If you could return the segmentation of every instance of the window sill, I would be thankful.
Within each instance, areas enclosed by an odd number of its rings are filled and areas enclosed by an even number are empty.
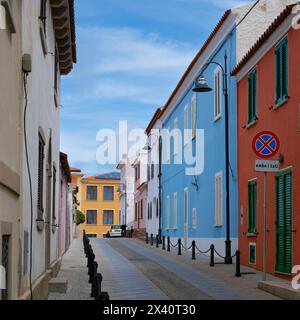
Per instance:
[[[12,11],[9,2],[6,0],[2,0],[0,4],[5,8],[7,19],[8,26],[11,34],[15,34],[16,32],[16,30],[12,14]]]
[[[248,232],[247,235],[248,238],[255,237],[257,237],[258,233],[256,232]]]
[[[214,224],[213,227],[216,228],[222,228],[223,226],[224,225],[220,225]]]
[[[293,274],[286,272],[280,271],[276,271],[275,269],[275,274],[277,274],[286,276],[290,276]]]
[[[253,120],[253,121],[249,123],[246,125],[246,129],[248,129],[254,126],[257,122],[257,120]]]
[[[221,113],[220,115],[216,116],[214,119],[214,121],[215,123],[219,121],[222,117]]]
[[[281,100],[277,102],[275,102],[275,106],[273,108],[274,112],[275,111],[280,108],[280,107],[284,105],[289,101],[290,97],[288,95],[287,97],[282,100]]]

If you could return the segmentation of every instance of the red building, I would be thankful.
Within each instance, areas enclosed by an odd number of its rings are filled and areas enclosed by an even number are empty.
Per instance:
[[[274,132],[280,139],[280,152],[275,156],[275,160],[280,159],[280,171],[276,173],[268,173],[266,201],[267,207],[267,234],[266,238],[267,254],[266,266],[267,272],[282,277],[290,277],[293,266],[300,265],[300,71],[300,31],[292,27],[295,20],[295,6],[288,6],[277,18],[231,73],[238,78],[238,160],[239,184],[239,243],[242,264],[261,270],[263,265],[263,224],[264,188],[263,184],[264,174],[254,171],[254,163],[257,158],[252,150],[252,141],[256,134],[265,130]]]

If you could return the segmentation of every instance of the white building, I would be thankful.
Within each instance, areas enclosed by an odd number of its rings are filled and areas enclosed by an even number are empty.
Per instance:
[[[119,192],[120,198],[121,211],[120,222],[122,224],[127,225],[127,229],[130,230],[134,225],[134,181],[135,183],[134,169],[132,165],[134,159],[131,159],[125,156],[120,162],[117,167],[118,170],[120,170],[121,178],[121,184]]]
[[[33,0],[29,1],[22,1],[22,52],[31,63],[27,64],[24,74],[24,85],[27,91],[18,95],[26,97],[22,104],[27,104],[26,126],[27,148],[29,166],[27,166],[25,146],[23,149],[23,157],[21,191],[21,228],[22,232],[20,236],[23,244],[21,265],[23,266],[20,278],[20,295],[26,299],[30,298],[32,292],[35,299],[45,299],[48,294],[48,280],[58,272],[60,264],[59,249],[59,198],[60,144],[60,76],[69,74],[76,60],[75,32],[74,15],[74,0]],[[32,198],[30,194],[32,184]]]
[[[159,230],[161,227],[159,223],[160,217],[160,211],[159,178],[159,138],[162,126],[162,124],[159,118],[162,110],[161,108],[158,108],[150,122],[146,130],[147,138],[148,164],[147,171],[148,183],[147,206],[146,231],[150,237],[151,233],[155,237],[159,234]]]

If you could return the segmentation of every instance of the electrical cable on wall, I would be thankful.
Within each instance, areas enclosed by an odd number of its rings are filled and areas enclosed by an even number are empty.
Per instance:
[[[33,230],[33,200],[32,181],[30,167],[29,161],[28,150],[26,130],[26,117],[28,105],[28,97],[27,84],[28,72],[24,72],[23,80],[24,88],[25,99],[24,118],[23,117],[24,125],[24,136],[25,148],[26,160],[28,175],[29,182],[30,196],[30,210],[31,214],[30,231],[30,263],[29,276],[30,294],[31,300],[33,300],[32,279],[32,270],[33,254],[32,247],[33,247],[32,243],[33,235],[32,236]]]

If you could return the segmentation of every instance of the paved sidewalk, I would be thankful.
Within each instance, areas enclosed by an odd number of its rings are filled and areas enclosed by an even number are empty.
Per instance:
[[[57,278],[64,278],[68,280],[68,289],[66,294],[50,293],[47,300],[91,300],[90,294],[91,292],[91,286],[88,282],[87,266],[87,261],[83,249],[83,245],[82,240],[77,239],[73,241],[73,242],[68,252],[64,256],[62,262],[61,268]]]

